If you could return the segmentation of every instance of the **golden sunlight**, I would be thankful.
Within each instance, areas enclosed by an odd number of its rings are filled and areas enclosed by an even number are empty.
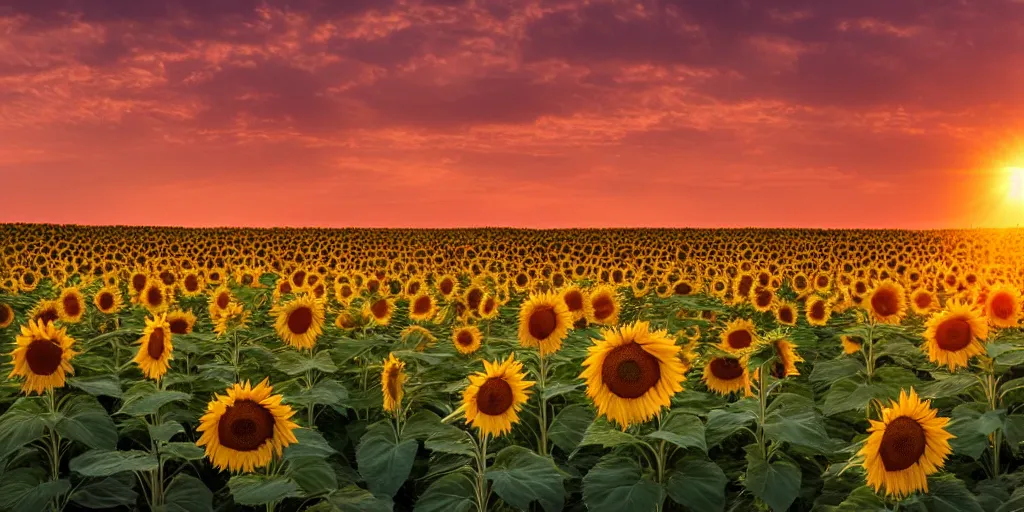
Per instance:
[[[1007,169],[1007,199],[1015,203],[1024,202],[1024,167],[1011,167]]]

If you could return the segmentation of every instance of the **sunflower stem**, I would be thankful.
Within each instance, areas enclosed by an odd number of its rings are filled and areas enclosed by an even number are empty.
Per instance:
[[[767,398],[769,390],[766,385],[768,378],[766,371],[768,362],[764,362],[759,369],[758,385],[759,414],[757,428],[757,439],[760,452],[764,461],[768,463],[768,453],[764,430],[766,420],[767,408]]]
[[[994,368],[990,368],[986,376],[986,380],[984,388],[990,412],[998,409],[1000,402],[998,394],[998,380],[994,373]],[[992,448],[992,478],[998,478],[1000,474],[1000,451],[1002,440],[1001,429],[997,429],[991,436]]]
[[[868,324],[868,331],[866,343],[867,345],[867,354],[865,359],[867,384],[871,384],[875,368],[874,343],[873,335],[874,325],[875,324],[874,319],[871,319]]]
[[[488,495],[486,477],[487,455],[487,447],[489,435],[485,433],[479,445],[479,456],[477,462],[478,469],[477,474],[476,490],[477,498],[477,508],[478,512],[487,512],[487,507]]]
[[[545,395],[547,370],[546,358],[541,350],[538,348],[539,366],[539,391],[538,396],[540,408],[539,423],[539,454],[545,457],[548,453],[548,440],[547,431],[548,427],[547,418],[547,408]]]

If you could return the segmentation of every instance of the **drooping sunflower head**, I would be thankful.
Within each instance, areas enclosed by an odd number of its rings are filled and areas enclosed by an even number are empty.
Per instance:
[[[359,326],[357,318],[347,311],[341,311],[335,318],[334,325],[339,328],[346,331],[354,329]]]
[[[578,286],[573,285],[563,289],[560,293],[560,299],[564,302],[572,317],[573,322],[592,316],[591,304],[586,292]]]
[[[58,311],[61,320],[66,323],[76,323],[80,321],[85,313],[85,302],[84,297],[81,291],[78,287],[70,287],[62,290],[60,295],[57,301],[59,306]]]
[[[618,317],[620,310],[620,303],[616,293],[615,288],[609,285],[602,285],[590,290],[589,295],[590,306],[589,311],[592,315],[587,319],[591,323],[602,325],[614,325],[618,323]]]
[[[971,305],[950,300],[945,310],[932,316],[928,321],[924,334],[926,351],[930,361],[945,366],[951,371],[967,366],[970,358],[985,353],[986,349],[981,342],[988,337],[988,325],[978,309]]]
[[[797,352],[795,344],[790,341],[783,339],[773,341],[775,355],[771,370],[772,376],[778,379],[782,379],[786,377],[801,375],[796,367],[796,363],[805,361]]]
[[[323,302],[307,294],[303,294],[285,303],[275,305],[271,312],[275,317],[275,330],[282,340],[289,345],[299,349],[309,349],[314,346],[318,337],[322,334],[325,317]]]
[[[898,324],[906,314],[907,304],[904,288],[898,283],[890,279],[886,279],[877,283],[874,288],[870,291],[863,304],[873,318],[879,323]]]
[[[0,328],[5,328],[11,325],[14,321],[15,316],[14,312],[12,308],[9,304],[4,303],[0,303]]]
[[[437,305],[433,297],[429,293],[421,292],[411,297],[409,301],[409,319],[416,321],[428,321],[434,318],[438,310]]]
[[[906,496],[915,492],[928,490],[927,476],[936,473],[944,466],[945,460],[952,451],[948,440],[954,437],[945,430],[950,419],[937,416],[937,410],[930,407],[930,401],[921,401],[912,388],[909,394],[902,389],[898,401],[893,401],[890,407],[882,409],[881,421],[871,420],[870,435],[858,454],[864,457],[863,465],[867,473],[867,483],[878,493],[884,486],[886,495],[900,497]]]
[[[216,468],[223,470],[251,472],[269,464],[274,455],[281,456],[284,447],[297,442],[293,432],[298,426],[289,419],[295,414],[291,407],[281,403],[282,395],[274,395],[270,382],[266,379],[254,388],[248,381],[227,389],[226,395],[217,394],[209,403],[197,429],[202,434],[196,445],[206,449],[206,456]]]
[[[727,395],[744,390],[746,396],[752,396],[750,376],[745,359],[728,356],[717,356],[710,359],[704,367],[702,380],[709,389],[722,395]]]
[[[534,385],[534,381],[527,381],[521,362],[515,361],[513,353],[504,361],[484,362],[485,372],[477,372],[469,376],[470,384],[463,393],[466,421],[472,426],[479,429],[481,436],[500,436],[511,431],[512,425],[519,422],[518,412],[529,398],[529,389]]]
[[[29,317],[31,321],[36,321],[44,323],[53,323],[60,319],[59,310],[60,306],[57,300],[44,300],[38,302],[29,313]]]
[[[140,347],[133,361],[137,364],[146,377],[157,381],[168,371],[173,355],[172,334],[165,314],[159,314],[152,318],[147,318],[145,327],[142,335],[138,341]]]
[[[388,357],[383,363],[383,369],[381,375],[381,383],[383,395],[383,407],[385,411],[391,412],[399,409],[404,393],[404,384],[407,378],[405,371],[405,363],[396,358],[394,354],[390,353]]]
[[[196,316],[190,311],[172,311],[167,314],[166,317],[172,335],[183,335],[191,333],[196,321]]]
[[[721,349],[731,353],[739,353],[747,351],[757,344],[758,338],[755,331],[755,326],[752,321],[745,319],[736,319],[727,324],[720,336],[721,341],[720,346]]]
[[[466,355],[474,353],[480,348],[482,340],[482,334],[478,327],[474,325],[464,325],[453,329],[452,340],[455,347],[460,353]]]
[[[985,303],[985,310],[989,322],[992,326],[1004,328],[1017,326],[1021,317],[1021,296],[1019,291],[1014,287],[1004,284],[995,287],[989,291]]]
[[[498,306],[498,302],[495,296],[491,294],[485,294],[479,305],[477,313],[480,318],[485,319],[492,319],[498,316],[499,311]]]
[[[786,301],[780,301],[775,308],[775,317],[777,322],[782,325],[793,326],[796,324],[797,318],[797,308],[793,303]]]
[[[93,302],[96,307],[101,313],[108,314],[114,314],[120,311],[123,305],[123,300],[120,292],[116,287],[106,286],[97,291],[94,297]]]
[[[36,393],[41,394],[49,389],[63,387],[65,383],[66,375],[75,373],[70,361],[77,353],[73,348],[75,340],[66,334],[66,328],[57,329],[52,322],[30,321],[27,325],[21,326],[21,334],[16,337],[16,346],[11,355],[14,368],[8,377],[23,377],[21,389],[24,393]]]
[[[373,297],[365,302],[362,313],[364,318],[372,321],[375,325],[382,326],[388,325],[394,313],[394,299],[386,297]]]
[[[805,303],[805,315],[808,323],[813,326],[822,326],[827,325],[831,317],[832,309],[827,300],[819,296],[811,296]]]
[[[646,421],[655,415],[664,407],[669,407],[672,396],[681,391],[686,369],[679,355],[681,349],[665,330],[651,330],[649,323],[640,321],[620,327],[602,331],[602,339],[593,339],[594,344],[588,350],[588,356],[582,364],[584,368],[580,376],[587,384],[587,395],[594,401],[599,414],[618,424],[624,429],[632,424]]]
[[[856,353],[860,351],[862,346],[862,341],[858,338],[853,337],[846,335],[841,335],[841,343],[843,348],[844,354],[851,355]]]
[[[413,344],[416,351],[421,352],[436,343],[437,339],[430,331],[423,327],[418,325],[410,325],[401,331],[400,338],[404,344]]]
[[[532,294],[520,307],[518,337],[521,345],[525,347],[538,347],[542,355],[550,354],[558,351],[572,326],[572,316],[564,302],[555,294],[550,292]]]

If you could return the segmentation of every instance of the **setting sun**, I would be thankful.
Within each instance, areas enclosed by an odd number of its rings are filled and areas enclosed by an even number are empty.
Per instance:
[[[1024,168],[1020,167],[1012,167],[1007,169],[1008,175],[1008,199],[1014,202],[1024,202]]]

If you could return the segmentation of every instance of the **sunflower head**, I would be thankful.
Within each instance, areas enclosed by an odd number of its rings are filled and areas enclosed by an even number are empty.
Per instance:
[[[1006,285],[999,285],[988,292],[985,302],[985,312],[991,325],[997,327],[1017,327],[1021,316],[1021,299],[1020,292],[1014,287]]]
[[[938,306],[938,301],[934,294],[922,286],[912,292],[910,296],[910,307],[917,315],[926,315]]]
[[[974,306],[950,300],[945,311],[935,314],[929,319],[924,333],[925,347],[930,361],[947,366],[950,371],[954,371],[958,368],[967,366],[970,358],[983,354],[986,350],[982,343],[988,336],[988,325],[978,309]]]
[[[741,391],[747,396],[752,396],[750,375],[747,366],[747,359],[724,355],[711,358],[704,367],[702,380],[709,389],[722,395],[727,395]]]
[[[805,302],[805,315],[809,324],[813,326],[822,326],[827,325],[831,317],[832,309],[828,301],[821,297],[817,296],[812,296]]]
[[[369,298],[364,305],[362,313],[364,318],[372,321],[375,325],[382,326],[388,325],[394,313],[394,299],[386,297],[378,297]]]
[[[841,335],[841,342],[843,350],[845,355],[851,355],[856,353],[860,351],[862,346],[862,342],[860,338],[853,337],[846,335]]]
[[[404,384],[407,378],[405,371],[405,363],[396,358],[392,352],[383,363],[383,369],[381,375],[381,383],[383,395],[383,407],[385,411],[394,412],[400,408],[401,402],[404,395]]]
[[[862,303],[874,320],[880,323],[891,324],[899,324],[906,313],[907,305],[905,290],[902,285],[890,279],[886,279],[877,283]]]
[[[800,375],[799,371],[796,367],[796,363],[805,361],[798,353],[795,344],[785,339],[781,339],[773,342],[775,355],[771,370],[772,376],[778,379],[782,379],[787,377]]]
[[[11,353],[13,368],[8,377],[23,377],[21,389],[24,393],[42,393],[47,390],[64,386],[66,375],[75,373],[70,361],[77,353],[73,348],[75,340],[66,334],[66,328],[57,329],[52,322],[30,321],[27,325],[21,326],[21,334],[17,336],[15,348]]]
[[[0,303],[0,328],[5,328],[9,326],[13,323],[15,316],[14,312],[12,308],[9,304],[4,303]]]
[[[478,327],[474,325],[466,325],[458,327],[453,330],[452,339],[455,348],[462,354],[466,355],[474,353],[480,348],[482,340],[482,335]]]
[[[141,304],[152,313],[159,313],[167,310],[171,299],[169,295],[169,289],[158,279],[149,279],[142,291],[139,297]]]
[[[191,333],[196,321],[196,316],[190,311],[173,311],[165,315],[172,335],[183,335]]]
[[[484,362],[485,372],[477,372],[469,376],[470,384],[463,393],[466,421],[480,431],[481,435],[497,437],[511,431],[511,426],[519,421],[518,412],[529,398],[529,389],[534,385],[534,381],[527,381],[521,362],[515,361],[513,353],[504,361]]]
[[[105,286],[96,292],[93,302],[96,307],[101,313],[108,314],[114,314],[121,310],[123,303],[122,297],[120,292],[116,287],[110,286]]]
[[[225,395],[218,394],[210,401],[197,429],[202,434],[196,445],[205,448],[207,457],[214,466],[222,470],[227,469],[233,472],[250,472],[269,464],[274,455],[281,456],[284,447],[297,442],[292,430],[299,427],[289,419],[295,414],[291,407],[281,403],[282,395],[273,395],[269,380],[265,380],[253,388],[249,382],[228,388]]]
[[[33,308],[29,314],[30,320],[40,322],[44,324],[55,322],[60,319],[58,302],[54,300],[44,300],[38,302]]]
[[[584,290],[577,286],[570,286],[560,291],[560,298],[565,304],[572,316],[573,322],[592,315],[591,305],[589,298]]]
[[[70,287],[63,289],[57,301],[59,306],[58,311],[61,320],[66,323],[76,323],[80,321],[84,315],[85,311],[85,301],[81,290],[77,287]]]
[[[755,331],[755,326],[753,322],[746,319],[736,319],[726,325],[720,337],[720,348],[726,352],[737,353],[748,351],[753,348],[758,344],[758,338]]]
[[[422,352],[428,347],[436,343],[437,339],[430,331],[423,327],[418,325],[410,325],[401,331],[400,338],[404,344],[413,344],[416,351]]]
[[[307,294],[303,294],[287,302],[274,306],[272,313],[275,317],[275,331],[287,344],[299,349],[311,349],[315,344],[318,337],[322,334],[325,317],[323,302]]]
[[[433,297],[429,293],[421,292],[411,297],[409,301],[409,319],[416,321],[428,321],[434,318],[438,310],[437,305]]]
[[[669,407],[671,397],[681,390],[686,368],[679,356],[681,349],[665,330],[651,330],[649,323],[640,321],[614,329],[602,330],[602,339],[593,339],[594,344],[588,350],[588,356],[582,364],[584,369],[580,376],[587,384],[587,395],[594,401],[599,414],[618,424],[624,429],[632,424],[646,421],[655,415],[664,407]]]
[[[867,474],[867,483],[878,493],[884,486],[886,495],[900,497],[907,496],[915,491],[928,491],[927,476],[938,472],[944,465],[946,457],[952,452],[949,441],[953,436],[945,430],[950,419],[937,416],[937,410],[930,407],[930,401],[921,401],[912,388],[909,394],[902,389],[898,401],[893,401],[890,406],[882,410],[881,421],[870,420],[869,437],[857,455],[864,456],[863,465]]]
[[[519,322],[518,337],[521,344],[526,347],[539,347],[541,356],[557,352],[572,326],[572,316],[564,302],[555,293],[548,293],[533,294],[522,304],[519,314]]]
[[[775,317],[777,322],[782,325],[793,326],[796,324],[797,318],[797,309],[795,305],[787,301],[780,301],[775,308]]]
[[[618,323],[618,317],[621,307],[614,287],[607,285],[602,285],[590,290],[589,295],[590,304],[589,311],[592,315],[587,319],[591,323],[602,325],[614,325]]]
[[[140,346],[134,360],[147,378],[158,380],[168,371],[173,355],[172,334],[165,314],[159,314],[145,320],[146,324],[142,335],[138,341]]]

